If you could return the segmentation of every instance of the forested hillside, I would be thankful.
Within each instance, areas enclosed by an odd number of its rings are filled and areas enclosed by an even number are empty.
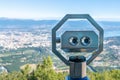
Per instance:
[[[23,70],[22,68],[22,70],[18,72],[6,73],[2,73],[0,76],[0,80],[65,80],[65,75],[66,77],[68,73],[64,72],[57,72],[53,69],[53,65],[52,61],[50,57],[47,57],[46,59],[45,57],[42,63],[43,64],[38,64],[36,68],[37,69],[32,70],[30,66],[28,65],[25,66]],[[87,75],[89,76],[90,80],[119,80],[120,78],[120,70],[113,70],[109,71],[106,71],[101,73],[97,72],[97,73],[88,72]]]

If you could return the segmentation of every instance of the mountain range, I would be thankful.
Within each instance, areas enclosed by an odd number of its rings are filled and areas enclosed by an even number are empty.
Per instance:
[[[35,26],[45,25],[49,25],[53,26],[61,20],[39,20],[25,19],[14,19],[4,18],[0,18],[0,28],[6,28],[8,26],[18,25],[19,27],[24,28],[26,27],[24,26],[29,27],[34,26],[37,25]],[[112,30],[113,27],[115,30],[120,29],[120,21],[96,21],[101,25],[103,26],[101,26],[104,30],[108,29],[106,30]],[[88,22],[86,22],[83,20],[84,21],[79,22],[81,21],[69,21],[69,24],[72,25],[80,25],[81,23],[86,23],[86,24],[86,25],[83,26],[87,26],[87,23]]]

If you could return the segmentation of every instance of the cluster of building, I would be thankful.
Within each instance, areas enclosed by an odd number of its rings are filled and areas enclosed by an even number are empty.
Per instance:
[[[6,32],[8,31],[2,31],[4,32],[0,32],[0,47],[4,47],[2,48],[6,50],[7,49],[15,49],[22,48],[33,47],[46,46],[50,46],[50,33],[46,32],[47,33],[37,32],[24,32],[14,31],[10,31]]]

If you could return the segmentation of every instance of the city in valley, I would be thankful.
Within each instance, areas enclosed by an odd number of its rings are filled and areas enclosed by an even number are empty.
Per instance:
[[[35,47],[37,47],[41,46],[46,47],[50,46],[50,33],[48,31],[44,32],[41,30],[35,31],[35,33],[33,32],[22,32],[20,31],[21,32],[17,31],[12,30],[14,31],[4,31],[0,32],[0,47],[3,47],[3,50],[11,50],[12,49],[17,50],[19,48]]]
[[[48,30],[41,28],[43,29],[31,29],[33,30],[25,29],[19,29],[15,30],[13,29],[7,29],[1,30],[0,35],[0,69],[3,71],[8,71],[10,72],[15,70],[19,70],[22,65],[29,64],[29,63],[32,64],[36,64],[42,61],[43,56],[47,56],[51,55],[50,45],[51,46],[50,30]]]
[[[10,21],[12,22],[7,24],[5,24],[4,18],[3,22],[4,23],[0,25],[1,29],[0,27],[0,71],[2,72],[4,71],[9,72],[16,71],[20,70],[21,67],[27,64],[38,64],[42,62],[44,57],[51,56],[52,59],[54,64],[54,68],[57,70],[63,71],[68,70],[68,66],[67,66],[59,59],[52,53],[51,48],[51,30],[53,26],[57,22],[56,20],[40,21],[36,21],[30,20],[32,21],[23,20],[23,23],[21,19],[21,21],[18,20],[17,24],[14,25],[14,21]],[[104,24],[108,26],[106,29],[106,27],[104,28],[105,32],[105,34],[109,33],[109,31],[114,32],[114,36],[115,34],[118,36],[106,37],[104,39],[104,50],[90,65],[98,71],[103,71],[107,69],[114,69],[112,68],[119,69],[120,67],[120,63],[119,65],[120,57],[120,45],[119,40],[120,42],[120,36],[118,35],[119,31],[117,31],[118,29],[117,28],[115,32],[110,29],[108,23],[112,23],[110,22],[103,22]],[[76,23],[72,25],[78,25],[80,24]],[[67,57],[71,55],[66,53]],[[33,24],[28,24],[30,23],[35,23]],[[110,26],[110,27],[114,27],[115,26]],[[27,22],[25,23],[24,23],[25,21]],[[115,24],[114,21],[113,24]],[[4,29],[3,27],[4,25]],[[69,23],[68,24],[69,26]]]

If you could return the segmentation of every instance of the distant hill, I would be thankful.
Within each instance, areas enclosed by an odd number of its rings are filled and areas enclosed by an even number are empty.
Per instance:
[[[0,28],[32,28],[36,26],[47,25],[53,25],[58,21],[56,20],[38,20],[24,19],[12,19],[4,18],[0,18]]]
[[[107,42],[106,46],[112,46],[113,45],[120,46],[120,36],[116,36],[112,37],[109,37],[105,38],[106,43]]]
[[[52,28],[58,21],[59,23],[59,20],[39,20],[25,19],[14,19],[4,18],[0,18],[0,28],[8,28],[9,25],[9,29],[12,25],[13,26],[19,27],[18,26],[22,28],[28,27],[29,28],[32,26],[49,25],[51,25]],[[120,22],[116,21],[97,21],[101,26],[101,28],[102,26],[104,30],[108,29],[106,30],[112,30],[113,28],[117,30],[120,29]],[[81,25],[86,26],[88,26],[88,23],[86,21],[82,20],[80,22],[78,21],[69,21],[68,25],[69,23],[69,26],[77,26],[81,24],[81,23],[85,23]]]

